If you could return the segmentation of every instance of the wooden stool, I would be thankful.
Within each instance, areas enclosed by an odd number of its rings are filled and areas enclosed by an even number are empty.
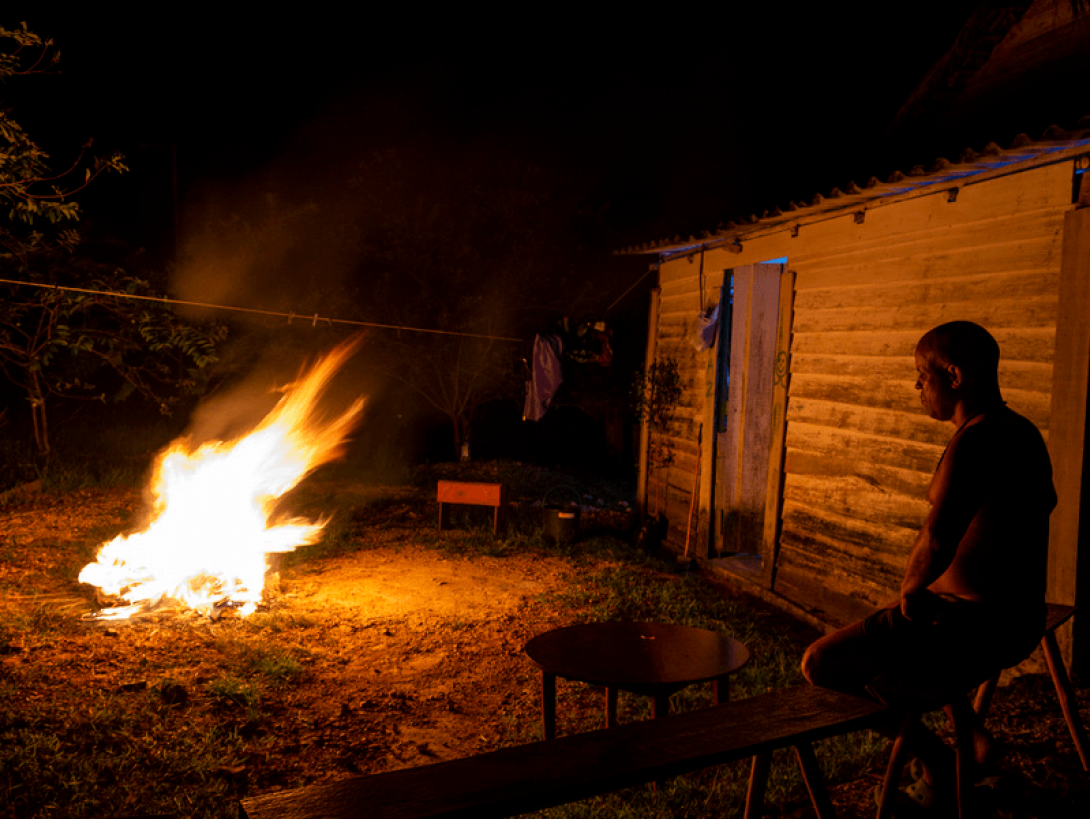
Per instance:
[[[1061,654],[1055,634],[1056,629],[1072,617],[1076,610],[1074,606],[1048,603],[1045,630],[1041,644],[1061,708],[1084,769],[1090,772],[1090,742],[1080,716],[1074,690]],[[975,696],[974,707],[982,724],[986,717],[999,679],[998,674],[979,687]]]
[[[905,737],[924,712],[946,708],[952,719],[957,763],[957,792],[959,817],[973,816],[971,803],[975,776],[974,721],[984,722],[999,679],[998,674],[978,687],[971,703],[968,695],[931,695],[925,705],[908,708],[898,737],[895,741],[884,780],[879,819],[888,819],[892,814],[896,792],[906,759]],[[1074,691],[1055,636],[1055,630],[1075,613],[1075,607],[1048,603],[1045,631],[1041,643],[1064,716],[1085,770],[1090,770],[1087,750],[1090,744],[1078,710]]]
[[[967,694],[932,692],[910,702],[897,702],[900,698],[895,698],[892,704],[903,710],[904,715],[899,733],[894,743],[882,785],[881,798],[877,815],[879,819],[888,819],[892,817],[900,781],[907,759],[906,736],[920,724],[923,713],[946,708],[952,718],[955,736],[956,772],[956,792],[958,816],[964,819],[975,815],[973,802],[975,774],[974,723],[977,718]]]
[[[501,483],[478,483],[447,481],[438,481],[439,518],[439,531],[450,526],[450,504],[480,505],[494,507],[494,535],[498,533],[505,519],[507,504],[507,486]]]

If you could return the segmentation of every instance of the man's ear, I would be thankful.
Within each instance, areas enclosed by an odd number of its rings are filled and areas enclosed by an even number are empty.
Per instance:
[[[963,384],[963,372],[959,366],[955,364],[950,364],[946,366],[946,371],[949,387],[953,389],[959,389]]]

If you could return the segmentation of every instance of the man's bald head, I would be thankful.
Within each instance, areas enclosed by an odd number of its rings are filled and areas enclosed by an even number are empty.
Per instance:
[[[919,341],[916,350],[933,368],[944,369],[951,365],[958,367],[965,375],[982,387],[998,384],[999,345],[991,334],[980,325],[967,321],[952,321],[938,326],[927,332]]]

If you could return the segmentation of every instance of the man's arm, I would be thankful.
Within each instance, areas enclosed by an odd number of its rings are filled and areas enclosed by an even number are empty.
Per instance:
[[[928,589],[952,564],[962,539],[983,501],[985,476],[981,473],[982,459],[976,456],[972,429],[967,429],[953,440],[944,455],[928,493],[931,508],[911,550],[901,588],[901,610],[907,618],[927,616]]]
[[[926,617],[928,587],[944,573],[953,560],[960,538],[954,539],[937,526],[937,508],[933,506],[911,550],[901,588],[901,610],[906,618]]]

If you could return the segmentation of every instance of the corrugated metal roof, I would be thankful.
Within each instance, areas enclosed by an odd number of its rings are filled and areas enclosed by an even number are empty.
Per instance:
[[[894,172],[884,183],[873,177],[861,186],[851,182],[844,190],[833,188],[824,195],[818,193],[808,202],[790,202],[786,206],[726,224],[697,236],[681,237],[651,242],[617,251],[622,254],[682,254],[705,248],[739,242],[751,236],[871,207],[883,201],[909,196],[931,194],[939,190],[955,188],[1052,162],[1070,159],[1090,150],[1090,117],[1085,117],[1070,131],[1053,125],[1036,141],[1023,134],[1016,137],[1006,149],[990,142],[980,153],[967,148],[956,163],[940,157],[929,167],[917,166],[906,172]]]

